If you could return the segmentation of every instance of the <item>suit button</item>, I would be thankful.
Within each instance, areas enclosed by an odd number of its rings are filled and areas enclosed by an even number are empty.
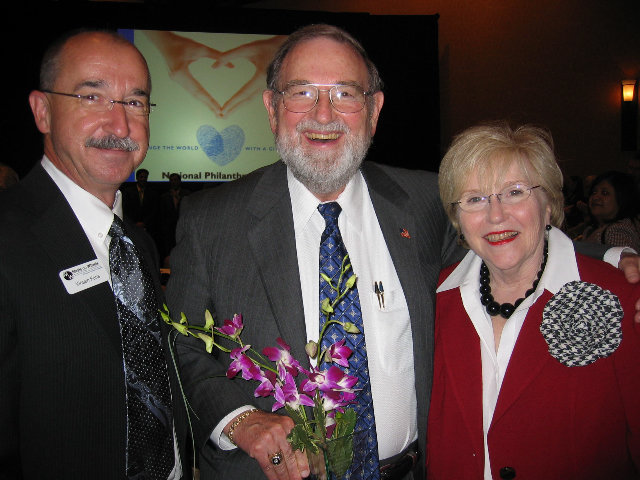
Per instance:
[[[516,477],[516,473],[514,468],[512,467],[504,467],[499,470],[500,478],[503,479],[508,480],[513,479]]]

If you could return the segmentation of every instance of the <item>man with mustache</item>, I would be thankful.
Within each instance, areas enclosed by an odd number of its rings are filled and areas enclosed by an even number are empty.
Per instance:
[[[178,479],[191,472],[183,457],[186,433],[181,400],[168,353],[163,349],[167,332],[162,332],[157,308],[162,303],[157,254],[149,236],[123,218],[119,187],[142,162],[148,147],[151,80],[145,59],[131,43],[113,32],[87,31],[68,34],[49,47],[41,63],[40,88],[30,94],[29,101],[37,127],[43,135],[44,156],[24,180],[0,196],[0,426],[0,478],[113,479],[117,478]]]

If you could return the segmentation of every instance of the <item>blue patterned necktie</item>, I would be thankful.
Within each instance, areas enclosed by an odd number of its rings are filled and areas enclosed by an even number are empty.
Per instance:
[[[127,478],[146,479],[167,479],[175,463],[170,391],[166,363],[163,355],[156,297],[152,280],[144,261],[129,237],[125,234],[122,220],[114,214],[114,220],[109,232],[111,239],[109,247],[109,259],[113,289],[116,300],[122,342],[127,401],[127,425],[126,470]]]
[[[327,329],[322,345],[323,349],[344,338],[346,344],[353,352],[349,360],[349,369],[345,372],[357,377],[358,381],[354,388],[359,389],[354,407],[357,417],[356,432],[362,432],[354,436],[354,453],[352,465],[344,478],[349,479],[367,480],[380,479],[377,437],[366,350],[365,335],[357,287],[355,285],[334,309],[334,315],[332,319],[352,323],[360,330],[361,334],[345,334],[341,325],[332,324]],[[336,201],[318,205],[319,211],[325,219],[326,227],[321,237],[320,252],[320,271],[332,279],[332,283],[336,285],[341,272],[342,263],[347,253],[338,225],[338,217],[342,209]],[[320,275],[320,305],[327,296],[332,302],[338,294]],[[320,316],[320,330],[324,324],[325,318],[321,311]],[[354,273],[350,271],[348,277]]]

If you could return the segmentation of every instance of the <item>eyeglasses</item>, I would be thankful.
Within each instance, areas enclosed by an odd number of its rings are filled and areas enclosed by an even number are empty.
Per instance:
[[[486,195],[475,193],[468,193],[462,196],[458,202],[452,202],[452,205],[458,205],[463,211],[470,212],[477,212],[482,210],[490,204],[490,197],[495,196],[502,204],[511,205],[517,204],[529,198],[532,190],[541,186],[539,185],[530,187],[520,184],[515,184],[507,187],[497,193]]]
[[[59,95],[76,98],[80,100],[80,104],[85,108],[95,111],[111,111],[116,103],[123,105],[125,112],[141,116],[148,115],[157,104],[149,103],[148,99],[136,99],[115,100],[96,94],[83,95],[57,92],[48,90],[42,90],[43,92],[51,94]]]
[[[366,96],[371,94],[371,92],[365,92],[359,85],[323,84],[288,84],[283,91],[276,91],[283,96],[283,102],[285,109],[293,113],[305,113],[310,111],[317,105],[319,92],[329,92],[329,98],[332,105],[335,110],[341,113],[356,113],[360,111],[364,108]],[[323,89],[318,87],[330,87]]]

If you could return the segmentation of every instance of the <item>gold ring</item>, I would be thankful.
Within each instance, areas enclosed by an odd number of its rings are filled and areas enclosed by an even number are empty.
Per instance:
[[[270,462],[275,466],[277,466],[281,464],[282,462],[282,452],[278,452],[270,457]]]

